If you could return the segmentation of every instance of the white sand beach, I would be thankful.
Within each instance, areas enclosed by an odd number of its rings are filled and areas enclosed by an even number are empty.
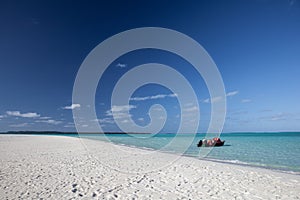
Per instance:
[[[259,168],[212,162],[186,157],[179,157],[175,155],[148,151],[124,146],[120,146],[116,149],[113,145],[104,142],[87,140],[83,143],[82,139],[62,136],[36,136],[14,135],[0,135],[0,193],[1,199],[290,199],[300,199],[300,176]]]

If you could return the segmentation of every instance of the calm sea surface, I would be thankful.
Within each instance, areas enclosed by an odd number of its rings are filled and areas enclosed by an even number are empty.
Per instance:
[[[300,132],[290,132],[286,133],[227,133],[221,134],[221,139],[226,141],[224,146],[212,148],[212,149],[205,159],[210,159],[218,161],[264,167],[280,170],[295,172],[300,174]],[[112,142],[118,144],[137,147],[170,152],[173,153],[180,153],[184,152],[184,155],[199,158],[199,153],[202,148],[198,148],[197,144],[199,140],[204,138],[205,134],[196,134],[198,135],[186,134],[183,136],[177,136],[174,134],[159,134],[152,136],[141,134],[134,134],[130,135],[124,134],[96,134],[86,134],[83,136],[93,139]],[[78,137],[77,133],[73,135],[67,134],[69,136],[73,136]],[[173,142],[176,141],[174,145],[167,145]],[[181,148],[186,145],[189,148]],[[79,137],[83,137],[82,133]]]

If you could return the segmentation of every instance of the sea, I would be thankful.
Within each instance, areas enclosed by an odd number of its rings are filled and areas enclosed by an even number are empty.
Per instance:
[[[87,137],[93,139],[111,142],[116,144],[140,148],[152,150],[157,150],[170,153],[181,154],[184,156],[194,157],[198,159],[205,159],[217,162],[222,162],[243,165],[247,165],[255,167],[260,167],[283,171],[290,173],[300,174],[300,132],[281,132],[271,133],[224,133],[220,135],[221,140],[225,140],[224,146],[211,148],[209,152],[205,157],[201,156],[201,150],[206,147],[197,148],[197,144],[201,139],[205,138],[205,134],[184,134],[180,135],[172,134],[158,134],[149,136],[142,134],[124,134],[86,135],[80,134],[79,137]],[[167,145],[176,139],[176,142],[172,145]],[[182,146],[188,147],[183,149]]]
[[[220,136],[221,140],[225,140],[224,146],[219,147],[209,148],[209,152],[205,157],[201,156],[201,151],[204,151],[206,147],[197,148],[197,143],[208,135],[202,133],[194,134],[186,134],[160,133],[155,135],[145,134],[72,134],[56,134],[61,135],[86,138],[114,143],[115,144],[151,150],[155,150],[187,156],[193,157],[197,159],[202,159],[211,160],[215,162],[220,162],[266,168],[277,170],[300,175],[300,132],[286,132],[248,133],[242,132],[244,133],[222,133]],[[45,134],[49,136],[54,134]]]

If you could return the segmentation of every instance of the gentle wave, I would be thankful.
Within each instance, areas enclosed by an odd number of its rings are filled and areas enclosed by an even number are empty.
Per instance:
[[[222,134],[220,138],[226,141],[224,147],[213,148],[206,159],[221,162],[267,168],[284,171],[295,172],[296,174],[300,172],[300,133],[296,132],[282,133],[276,132],[278,133],[230,133]],[[176,134],[158,134],[153,137],[147,138],[142,138],[134,137],[134,135],[121,134],[105,135],[84,135],[84,138],[87,138],[111,142],[118,145],[127,146],[154,151],[161,151],[176,154],[182,154],[181,150],[180,146],[185,144],[190,141],[192,136],[193,142],[187,150],[182,155],[186,156],[198,158],[200,149],[196,146],[199,140],[204,138],[205,134],[197,134],[195,138],[193,134],[187,134],[180,137],[177,149],[176,145],[169,148],[161,149],[164,147],[175,137],[177,137]]]

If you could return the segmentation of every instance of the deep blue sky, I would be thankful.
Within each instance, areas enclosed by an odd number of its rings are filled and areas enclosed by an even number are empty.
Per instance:
[[[76,74],[83,60],[94,47],[109,37],[122,31],[134,28],[151,26],[169,28],[184,33],[199,42],[207,51],[214,60],[220,70],[228,95],[227,116],[223,132],[242,131],[300,131],[300,78],[300,2],[296,0],[287,0],[273,1],[269,0],[251,1],[200,1],[179,2],[171,1],[62,1],[0,1],[0,89],[1,93],[0,104],[0,131],[15,130],[50,130],[75,131],[71,109],[63,109],[72,104],[72,90]],[[105,93],[96,95],[96,107],[99,120],[105,130],[119,130],[112,122],[109,115],[110,103],[110,93],[117,78],[136,65],[151,62],[165,63],[173,67],[188,77],[195,89],[200,103],[202,121],[199,131],[205,131],[209,121],[210,104],[205,101],[209,96],[202,78],[194,75],[193,70],[183,70],[189,65],[172,54],[153,50],[154,51],[136,51],[117,59],[111,66],[103,78],[106,82]],[[131,102],[137,108],[131,109],[132,118],[139,124],[146,125],[149,121],[146,110],[154,103],[162,103],[170,114],[163,132],[175,132],[178,125],[178,103],[174,97],[167,96],[159,99]],[[134,95],[138,97],[154,96],[160,94],[171,94],[170,90],[154,85],[138,89]],[[193,105],[187,105],[193,111]]]

